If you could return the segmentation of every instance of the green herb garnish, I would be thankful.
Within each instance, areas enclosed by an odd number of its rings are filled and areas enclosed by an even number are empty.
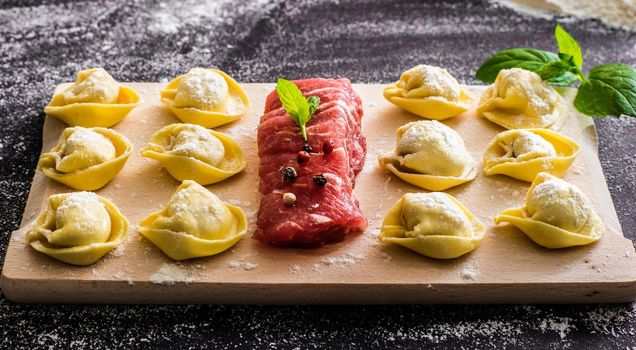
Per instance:
[[[519,48],[501,51],[491,57],[476,71],[476,77],[480,80],[489,84],[494,82],[500,70],[512,68],[521,68],[539,73],[545,66],[552,62],[559,62],[560,60],[557,54],[549,52],[528,48]],[[576,81],[576,77],[572,73],[555,76],[554,81],[547,80],[552,83],[556,83],[562,81],[564,85],[568,85]]]
[[[280,78],[277,80],[276,91],[277,93],[282,105],[292,119],[300,128],[302,137],[305,142],[307,143],[306,124],[315,112],[319,105],[320,101],[319,97],[313,96],[305,98],[300,90],[292,81]]]
[[[500,70],[516,67],[526,69],[535,72],[544,80],[553,85],[570,86],[578,80],[580,84],[574,103],[576,110],[589,116],[602,117],[609,115],[625,115],[636,117],[636,68],[623,64],[605,64],[594,67],[586,77],[582,70],[583,60],[581,49],[578,43],[564,28],[557,24],[554,35],[559,49],[558,54],[546,51],[529,48],[518,48],[501,51],[487,59],[476,72],[476,77],[486,83],[493,83]]]

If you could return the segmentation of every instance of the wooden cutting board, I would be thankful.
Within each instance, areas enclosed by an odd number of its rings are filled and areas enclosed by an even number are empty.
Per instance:
[[[345,242],[316,249],[282,249],[263,244],[251,238],[259,202],[256,129],[266,96],[273,88],[273,84],[244,84],[252,102],[251,108],[241,120],[216,129],[231,135],[241,145],[248,159],[248,167],[242,174],[208,188],[222,199],[243,208],[250,218],[250,233],[233,248],[216,256],[175,263],[136,232],[138,222],[151,212],[163,207],[179,184],[156,162],[142,158],[139,153],[152,134],[162,126],[179,121],[158,101],[161,83],[130,83],[140,93],[143,103],[113,128],[129,137],[135,149],[125,168],[113,181],[96,193],[111,199],[129,219],[131,226],[124,244],[91,267],[76,267],[59,262],[30,248],[24,241],[25,232],[33,223],[49,195],[70,190],[39,173],[35,175],[20,229],[12,233],[2,273],[2,291],[10,300],[20,302],[85,303],[262,303],[295,304],[430,303],[594,303],[631,301],[636,297],[636,257],[631,241],[623,237],[598,157],[596,133],[592,120],[571,109],[568,122],[561,131],[581,144],[583,149],[564,179],[578,185],[590,198],[608,229],[599,242],[588,246],[561,250],[548,250],[536,245],[511,225],[493,225],[493,216],[506,208],[521,206],[529,184],[502,176],[484,177],[480,172],[473,182],[448,190],[473,212],[487,228],[486,236],[474,252],[453,261],[438,261],[418,255],[402,247],[378,243],[377,235],[385,213],[404,193],[422,191],[382,171],[377,164],[377,154],[392,150],[395,142],[395,131],[399,126],[419,119],[389,104],[382,96],[383,85],[354,85],[364,104],[363,130],[369,143],[366,165],[358,177],[355,192],[370,225],[365,233],[347,238]],[[460,133],[473,157],[480,162],[482,154],[492,137],[503,129],[475,115],[473,110],[445,122]],[[46,117],[43,133],[43,150],[48,150],[56,144],[64,125],[55,119]],[[484,87],[469,87],[477,100]],[[568,102],[572,101],[574,90],[562,90]]]

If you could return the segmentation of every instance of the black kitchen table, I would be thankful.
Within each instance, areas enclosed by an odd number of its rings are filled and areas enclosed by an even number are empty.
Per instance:
[[[43,109],[58,82],[71,81],[78,69],[102,65],[119,81],[164,81],[195,66],[218,67],[243,82],[272,82],[278,77],[346,76],[354,82],[392,82],[405,68],[424,63],[445,67],[463,83],[478,84],[473,73],[488,55],[504,48],[528,46],[556,50],[551,32],[558,21],[582,43],[587,68],[597,64],[615,62],[636,65],[636,33],[606,26],[598,21],[531,17],[487,1],[281,1],[277,0],[156,2],[145,0],[78,1],[68,2],[54,0],[0,1],[0,205],[0,254],[3,258],[11,232],[18,227],[40,150]],[[199,306],[17,305],[0,296],[0,347],[10,349],[59,348],[300,348],[502,348],[636,348],[636,311],[633,305],[495,306]],[[636,237],[636,151],[636,119],[625,117],[596,119],[600,142],[600,157],[624,233],[633,241]]]

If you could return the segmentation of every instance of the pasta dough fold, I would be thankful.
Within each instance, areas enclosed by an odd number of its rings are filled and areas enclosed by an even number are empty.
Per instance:
[[[182,122],[196,124],[208,128],[213,128],[237,120],[249,109],[250,102],[245,91],[235,80],[225,73],[217,69],[194,68],[187,73],[179,76],[170,82],[161,92],[161,100]]]
[[[102,68],[93,68],[78,72],[75,83],[62,91],[54,94],[52,99],[44,110],[46,114],[57,118],[71,126],[94,127],[110,127],[118,123],[135,107],[139,104],[139,95],[132,89],[116,82],[111,75]]]
[[[160,162],[174,178],[181,181],[188,180],[193,180],[204,186],[222,181],[242,171],[246,166],[246,161],[242,151],[238,144],[227,135],[192,124],[171,124],[161,129],[153,135],[147,147],[141,152],[142,156],[154,159]]]
[[[471,156],[466,149],[462,138],[451,128],[437,121],[419,121],[407,124],[397,129],[397,142],[395,151],[379,156],[380,166],[387,169],[404,181],[428,190],[439,191],[453,187],[472,180],[476,175],[475,163]]]
[[[60,142],[50,151],[41,155],[37,168],[50,178],[77,190],[91,191],[96,190],[104,186],[118,174],[124,166],[132,151],[132,146],[129,140],[123,135],[111,129],[101,128],[68,127],[63,132]]]
[[[454,77],[446,70],[438,67],[427,65],[418,65],[402,73],[400,80],[384,89],[384,95],[387,100],[401,108],[419,116],[430,119],[442,120],[456,116],[464,112],[470,108],[473,101],[471,95],[463,89]]]
[[[150,240],[172,259],[179,260],[215,255],[228,249],[241,239],[245,235],[247,228],[247,222],[244,212],[239,208],[223,202],[216,196],[200,185],[193,181],[186,180],[179,187],[168,203],[163,209],[150,215],[139,223],[139,233]]]
[[[518,68],[500,70],[494,84],[489,87],[481,96],[477,110],[478,114],[505,128],[511,129],[546,128],[557,130],[563,125],[567,116],[565,102],[556,90],[545,82],[534,72]]]
[[[483,170],[485,175],[503,174],[527,182],[532,182],[540,172],[546,172],[559,177],[563,176],[577,156],[580,148],[575,141],[563,135],[547,129],[515,129],[499,133],[490,143],[483,157]]]
[[[454,197],[444,193],[434,192],[432,193],[406,193],[385,216],[379,236],[380,241],[401,245],[429,257],[440,259],[449,259],[458,257],[475,249],[485,234],[485,227]]]
[[[507,209],[495,218],[495,223],[507,222],[517,227],[536,243],[547,248],[562,248],[590,244],[600,239],[603,235],[604,227],[600,218],[593,209],[589,200],[577,187],[547,173],[540,173],[535,179],[526,195],[524,207]]]
[[[77,265],[89,265],[94,263],[123,241],[127,231],[128,221],[113,203],[102,197],[90,192],[76,192],[52,195],[48,199],[48,208],[39,217],[35,225],[26,235],[26,239],[35,250],[67,263]]]

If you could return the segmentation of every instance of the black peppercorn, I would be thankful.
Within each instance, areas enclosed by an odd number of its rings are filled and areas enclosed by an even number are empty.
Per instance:
[[[282,174],[282,179],[283,183],[290,183],[294,182],[297,176],[297,174],[296,170],[292,167],[285,167]]]
[[[310,153],[314,150],[313,149],[308,143],[305,143],[303,146],[303,151]]]
[[[313,178],[313,182],[317,185],[321,187],[324,187],[327,183],[328,180],[327,179],[323,174],[318,174],[320,175],[314,175]]]

